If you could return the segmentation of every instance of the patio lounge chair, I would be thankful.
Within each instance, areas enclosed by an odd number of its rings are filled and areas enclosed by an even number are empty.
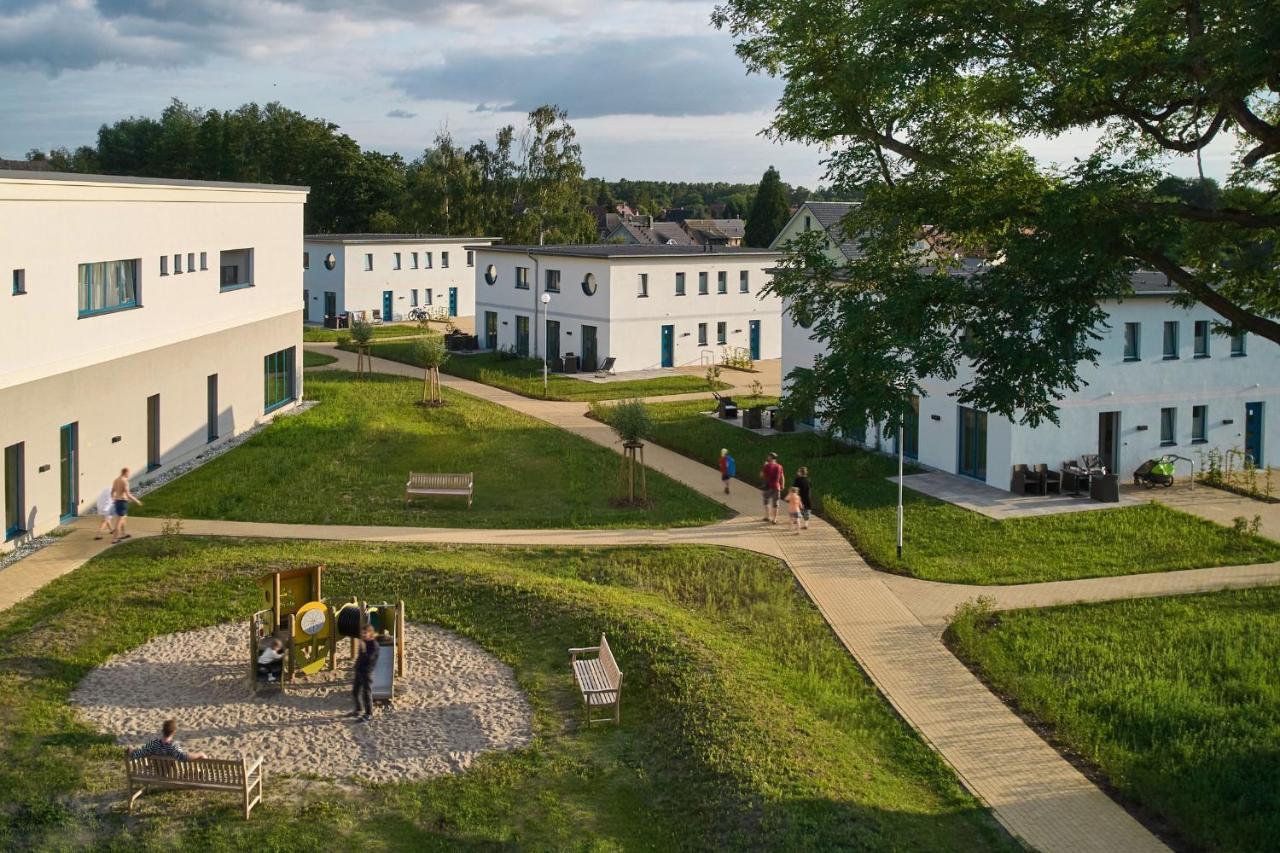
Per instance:
[[[1014,464],[1012,472],[1010,491],[1015,494],[1021,495],[1030,494],[1040,494],[1040,479],[1036,472],[1031,470],[1024,464]]]
[[[602,378],[611,375],[616,375],[614,368],[616,359],[613,357],[607,357],[599,368],[595,372],[595,376]]]
[[[1062,493],[1062,478],[1059,472],[1049,470],[1047,464],[1036,464],[1035,470],[1040,482],[1040,494],[1045,495],[1052,492],[1061,495]]]

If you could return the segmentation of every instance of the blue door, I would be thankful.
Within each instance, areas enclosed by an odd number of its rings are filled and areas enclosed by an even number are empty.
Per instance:
[[[60,519],[65,522],[75,517],[78,513],[78,422],[60,427],[60,480],[61,484]]]
[[[1252,459],[1253,464],[1260,467],[1264,464],[1263,455],[1264,404],[1260,402],[1251,402],[1246,404],[1245,443],[1245,451]]]
[[[388,322],[393,320],[392,312],[393,308],[393,291],[383,291],[382,298],[382,316],[383,320]]]
[[[454,317],[458,316],[458,293],[456,287],[450,287],[448,295],[448,308],[450,317]]]
[[[752,360],[760,360],[760,321],[756,320],[752,320],[749,324],[749,336],[750,356]]]
[[[669,368],[674,366],[674,325],[663,325],[661,328],[661,366],[665,368]]]

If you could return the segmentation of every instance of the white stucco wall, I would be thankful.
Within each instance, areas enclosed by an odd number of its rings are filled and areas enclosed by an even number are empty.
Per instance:
[[[323,322],[325,291],[335,293],[336,312],[382,309],[384,291],[393,293],[393,317],[383,319],[403,320],[414,306],[414,290],[420,306],[448,308],[450,289],[457,289],[457,317],[470,317],[475,313],[475,269],[467,261],[467,245],[491,242],[480,238],[420,238],[390,241],[370,234],[368,239],[339,240],[310,236],[303,245],[308,261],[303,277],[309,322]],[[334,255],[335,267],[329,271],[324,262],[329,253]],[[373,270],[365,270],[365,254],[373,254]],[[418,267],[413,269],[412,254],[418,254]],[[395,253],[400,253],[400,269],[395,268]],[[447,252],[449,267],[442,265]],[[426,267],[428,253],[431,259],[431,268]]]
[[[759,295],[776,256],[764,254],[734,256],[729,253],[686,254],[670,256],[587,258],[533,253],[533,257],[497,250],[478,252],[476,328],[484,345],[485,312],[498,314],[498,347],[515,345],[515,315],[530,317],[530,355],[539,356],[542,345],[534,346],[535,333],[541,339],[541,306],[535,318],[534,306],[544,286],[547,269],[561,271],[560,293],[552,293],[549,319],[560,322],[560,352],[581,354],[582,325],[596,327],[598,358],[615,357],[615,369],[622,371],[661,367],[662,326],[673,326],[674,365],[698,364],[704,359],[720,360],[723,348],[717,343],[717,323],[726,322],[726,347],[748,347],[750,322],[760,322],[760,357],[765,359],[781,357],[780,304],[776,297]],[[515,289],[515,267],[529,268],[530,290]],[[597,293],[587,296],[581,283],[589,272],[597,277]],[[678,271],[686,274],[685,296],[676,296],[675,282]],[[708,274],[708,294],[698,294],[698,273]],[[727,293],[717,293],[717,274],[722,271],[727,275]],[[648,296],[639,296],[639,275],[648,275]],[[491,263],[497,272],[494,285],[486,284],[484,273]],[[707,344],[698,343],[698,323],[707,323]],[[748,276],[748,293],[740,293],[740,275],[744,270]]]

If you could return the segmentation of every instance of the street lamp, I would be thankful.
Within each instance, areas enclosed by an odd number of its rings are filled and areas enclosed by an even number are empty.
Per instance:
[[[903,422],[904,418],[900,417],[897,431],[898,457],[898,483],[897,506],[897,558],[901,560],[903,553],[903,536],[904,518],[903,495],[904,457],[904,439]]]
[[[549,343],[548,332],[549,334],[549,304],[551,300],[551,294],[544,291],[540,297],[543,308],[543,344],[542,348],[543,360],[544,390],[544,399],[549,397],[548,384],[548,370],[547,351]]]

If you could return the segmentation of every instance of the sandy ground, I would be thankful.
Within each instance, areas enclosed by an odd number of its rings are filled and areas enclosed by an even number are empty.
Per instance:
[[[352,709],[349,642],[339,642],[336,672],[323,672],[290,689],[251,695],[247,682],[246,624],[236,623],[159,637],[110,660],[87,675],[70,699],[93,726],[115,735],[122,745],[137,746],[156,736],[163,720],[173,716],[179,723],[177,740],[184,749],[220,758],[265,756],[267,772],[340,779],[355,777],[377,782],[417,779],[465,770],[480,752],[521,748],[531,740],[532,709],[509,668],[470,641],[437,627],[408,625],[408,674],[397,680],[393,705],[378,704],[373,721],[360,724],[342,716]]]

